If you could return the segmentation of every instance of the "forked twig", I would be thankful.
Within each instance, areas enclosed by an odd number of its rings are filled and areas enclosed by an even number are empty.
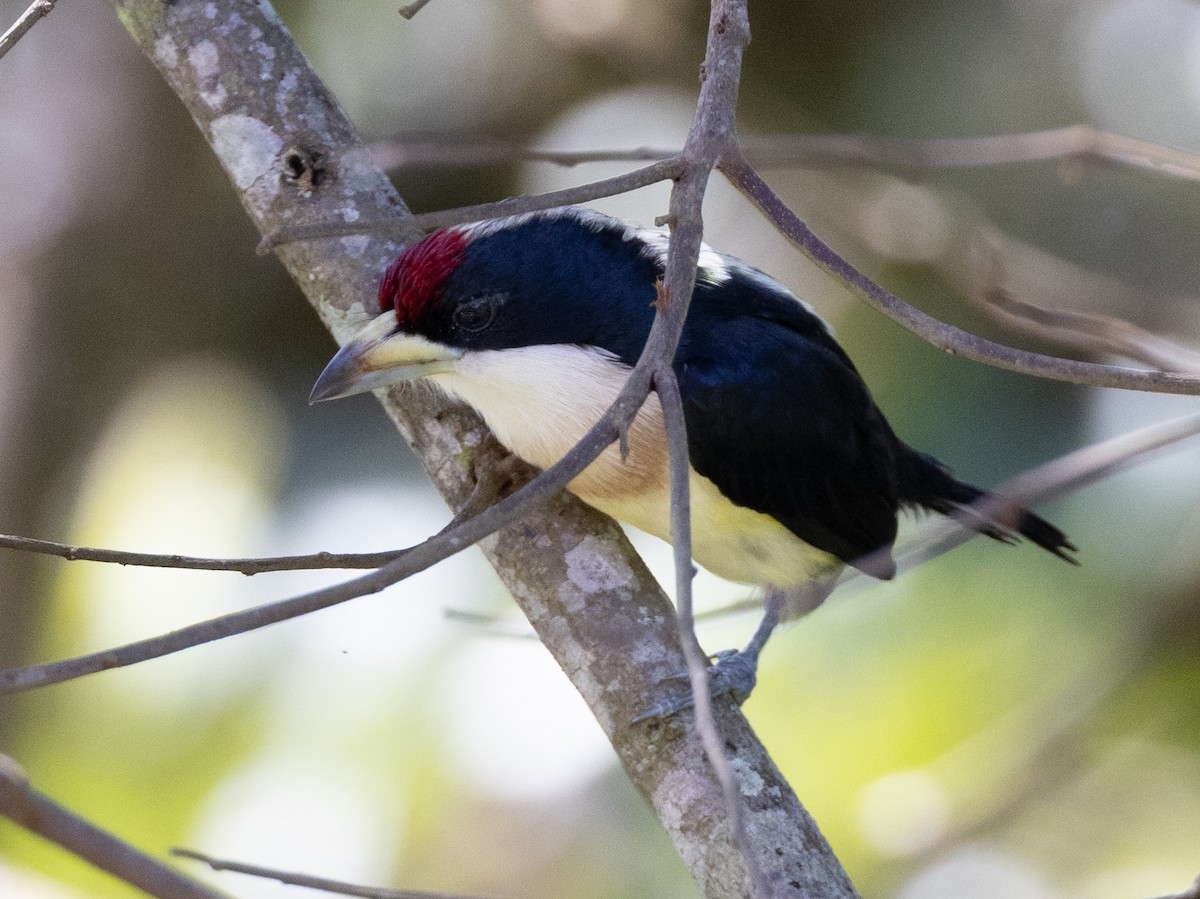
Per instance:
[[[406,550],[378,570],[334,586],[190,625],[166,634],[74,658],[0,672],[0,695],[22,692],[117,667],[123,667],[233,635],[243,633],[379,591],[469,547],[533,509],[557,493],[618,437],[620,430],[631,420],[649,392],[649,365],[635,369],[612,407],[568,454],[521,489],[473,517]]]

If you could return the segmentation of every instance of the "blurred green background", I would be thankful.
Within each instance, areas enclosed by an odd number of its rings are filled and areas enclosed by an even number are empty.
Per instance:
[[[0,531],[125,549],[228,555],[383,549],[417,542],[450,517],[370,397],[309,409],[306,393],[334,346],[277,263],[254,255],[257,238],[195,128],[103,4],[63,3],[0,63]],[[849,589],[773,642],[747,713],[866,896],[906,899],[1129,899],[1181,890],[1200,869],[1200,455],[1193,444],[1045,509],[1081,547],[1079,570],[1030,549],[976,541],[891,584]],[[509,897],[690,897],[697,891],[572,690],[474,551],[375,597],[157,661],[0,701],[0,750],[20,760],[40,788],[152,853],[179,844],[229,858],[364,883]],[[982,136],[1083,122],[1200,152],[1200,5],[1182,0],[915,2],[754,0],[740,112],[744,132],[857,132],[900,137]],[[694,104],[708,8],[690,0],[436,0],[410,23],[388,2],[291,2],[277,8],[367,137],[528,137],[541,145],[576,148],[680,144]],[[1005,245],[1027,300],[1125,318],[1188,347],[1200,338],[1200,188],[1111,165],[1050,162],[899,178],[860,170],[774,170],[768,179],[839,251],[925,310],[998,339],[1055,352],[1003,329],[970,302],[978,247]],[[706,206],[708,241],[779,276],[830,318],[901,435],[987,485],[1081,445],[1193,410],[1197,400],[1074,388],[996,371],[944,355],[872,312],[787,247],[717,178]],[[327,583],[335,576],[162,573],[6,555],[0,556],[0,665],[8,667],[95,650]],[[591,180],[621,167],[410,166],[394,173],[403,196],[419,212]],[[0,897],[133,896],[66,854],[0,822]],[[667,207],[661,186],[595,205],[647,224]],[[747,616],[707,625],[700,639],[709,650],[742,643],[753,624]],[[292,896],[296,890],[229,874],[212,879],[238,897]],[[746,591],[702,577],[701,601],[714,606]],[[446,619],[446,609],[498,616],[495,629]],[[658,572],[669,570],[664,546],[638,538]],[[2,0],[5,23],[26,4]]]

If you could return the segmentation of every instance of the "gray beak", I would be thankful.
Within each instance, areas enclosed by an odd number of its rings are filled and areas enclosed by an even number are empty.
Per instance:
[[[455,362],[460,358],[462,352],[418,336],[399,332],[395,315],[389,311],[375,319],[338,351],[318,378],[310,396],[310,403],[343,397],[453,370]]]

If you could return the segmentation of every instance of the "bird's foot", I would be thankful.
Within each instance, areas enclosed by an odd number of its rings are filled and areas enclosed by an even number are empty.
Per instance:
[[[779,621],[786,603],[786,593],[772,589],[765,598],[763,618],[751,639],[742,650],[724,650],[714,655],[715,664],[709,666],[710,697],[729,695],[739,706],[746,701],[756,684],[758,664],[760,653]],[[695,705],[692,690],[687,691],[665,699],[633,720],[635,724],[654,718],[665,717]],[[690,676],[685,672],[668,677],[664,680],[683,680],[690,685]]]
[[[709,681],[709,695],[714,698],[729,695],[739,707],[747,699],[755,687],[757,678],[758,652],[730,649],[718,652],[713,657],[716,662],[708,667]],[[695,705],[695,698],[690,688],[690,676],[685,672],[668,676],[664,681],[680,681],[689,687],[662,700],[633,720],[633,725],[655,718],[667,717]]]

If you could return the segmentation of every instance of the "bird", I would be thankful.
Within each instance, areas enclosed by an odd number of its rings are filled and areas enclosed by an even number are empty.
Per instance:
[[[699,254],[694,291],[673,361],[688,440],[693,560],[721,578],[764,588],[770,598],[827,585],[848,565],[882,579],[892,578],[899,513],[906,510],[959,514],[968,526],[1006,543],[1020,535],[1070,563],[1076,548],[1058,528],[1026,508],[1007,512],[1002,522],[972,507],[992,494],[955,478],[947,465],[901,441],[879,409],[858,370],[816,310],[763,271],[704,245]],[[439,229],[403,249],[379,281],[379,314],[335,354],[314,385],[312,403],[420,379],[475,409],[511,454],[541,469],[555,464],[610,407],[641,354],[655,315],[656,285],[663,280],[669,239],[666,230],[642,228],[587,208],[572,206]],[[661,404],[652,392],[630,425],[623,445],[609,447],[568,485],[568,491],[603,513],[670,542],[669,473]],[[717,653],[712,692],[731,692],[740,703],[753,687],[759,652],[779,620],[783,600],[776,600],[745,650]],[[646,718],[685,706],[685,699],[656,707]]]

